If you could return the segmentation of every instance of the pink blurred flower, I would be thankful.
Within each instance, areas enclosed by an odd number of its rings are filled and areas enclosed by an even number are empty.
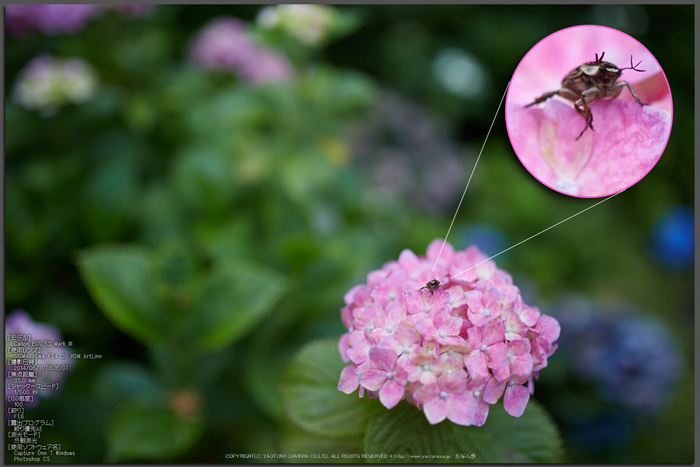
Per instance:
[[[294,75],[294,69],[284,56],[272,50],[256,44],[246,30],[247,26],[244,22],[232,17],[218,17],[211,21],[198,32],[193,41],[190,52],[191,57],[196,64],[205,69],[219,69],[233,72],[246,82],[252,84],[264,84],[270,82],[282,82],[290,80]]]
[[[91,19],[98,16],[111,9],[133,16],[142,16],[153,9],[155,5],[141,4],[99,5],[94,4],[13,4],[5,6],[5,19],[7,31],[14,36],[21,35],[30,31],[35,30],[47,35],[55,35],[63,33],[74,33],[82,30]]]
[[[506,103],[506,120],[509,136],[514,149],[523,164],[539,181],[560,192],[581,197],[597,197],[613,194],[629,187],[645,176],[654,166],[662,154],[670,134],[672,118],[672,104],[670,90],[660,65],[643,45],[631,37],[617,30],[600,26],[577,26],[554,33],[541,41],[522,59],[510,83]],[[630,83],[645,106],[638,105],[627,89],[623,89],[618,98],[594,101],[590,104],[594,130],[587,129],[578,140],[577,137],[585,125],[585,120],[574,110],[572,101],[555,96],[538,105],[524,108],[546,92],[558,90],[564,77],[571,71],[586,62],[594,61],[596,55],[604,52],[604,60],[623,68],[629,65],[631,55],[645,72],[625,70],[619,80]]]
[[[211,21],[200,30],[195,38],[191,48],[191,56],[197,64],[206,69],[217,69],[236,70],[245,63],[251,61],[256,51],[255,46],[246,31],[246,26],[243,21],[229,17],[220,17]]]
[[[91,18],[101,13],[101,6],[92,4],[14,4],[5,6],[6,18],[6,26],[10,34],[17,35],[33,30],[37,30],[48,35],[54,35],[66,32],[71,33],[81,30]]]
[[[120,13],[137,17],[146,15],[153,11],[156,5],[150,4],[120,4],[118,5],[114,5],[114,9]]]
[[[344,362],[349,363],[341,373],[338,389],[349,394],[360,388],[360,398],[366,389],[371,396],[377,395],[386,408],[392,408],[403,398],[423,411],[430,423],[438,423],[446,418],[460,425],[483,425],[488,415],[488,404],[494,404],[505,393],[506,410],[514,416],[521,416],[530,397],[522,393],[524,383],[531,383],[556,348],[559,326],[553,318],[542,315],[537,308],[525,305],[509,274],[501,270],[474,246],[458,253],[447,243],[433,271],[443,241],[435,240],[428,248],[426,257],[419,257],[409,250],[404,250],[397,261],[389,261],[381,269],[367,274],[367,284],[353,287],[344,297],[346,306],[341,309],[341,318],[349,331],[340,338],[339,351]],[[432,278],[441,278],[441,287],[431,291],[421,288]]]

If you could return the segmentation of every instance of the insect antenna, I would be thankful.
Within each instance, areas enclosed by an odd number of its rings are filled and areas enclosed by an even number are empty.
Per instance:
[[[635,68],[637,67],[641,64],[642,60],[641,60],[635,65],[633,65],[633,64],[632,55],[630,58],[630,65],[632,66],[623,68],[621,70],[631,69],[638,72],[644,72],[647,70],[642,70]]]
[[[604,55],[605,52],[603,51],[599,58],[597,52],[596,55],[595,53],[596,57],[595,63],[600,64],[598,63],[602,62]]]

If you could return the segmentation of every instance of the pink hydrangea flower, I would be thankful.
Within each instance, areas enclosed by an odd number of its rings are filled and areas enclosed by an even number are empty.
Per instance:
[[[360,398],[367,391],[387,408],[393,408],[402,398],[422,410],[432,425],[447,419],[459,425],[483,425],[488,415],[488,406],[497,402],[504,393],[504,405],[510,415],[521,416],[530,398],[529,388],[554,351],[560,328],[555,319],[541,314],[538,308],[526,305],[508,273],[497,268],[494,262],[473,246],[464,251],[456,251],[447,243],[436,264],[443,241],[435,239],[428,248],[426,258],[404,249],[397,261],[387,262],[382,269],[368,273],[367,284],[356,285],[344,297],[346,306],[341,309],[341,318],[348,331],[339,340],[339,351],[344,362],[348,363],[341,374],[338,389],[349,394],[359,388]],[[441,287],[431,291],[422,287],[433,278],[440,278]]]
[[[151,4],[117,4],[119,5],[114,5],[114,9],[120,13],[125,15],[129,15],[137,17],[144,16],[150,13],[155,9],[155,5]]]
[[[37,30],[48,35],[54,35],[66,32],[71,33],[81,30],[90,19],[101,12],[101,6],[90,4],[15,4],[5,6],[6,18],[6,26],[10,34],[19,35],[32,30]]]
[[[246,83],[258,85],[276,81],[281,82],[288,81],[294,74],[294,69],[284,56],[270,49],[256,44],[248,32],[246,23],[235,18],[225,16],[216,18],[204,26],[196,35],[191,46],[190,54],[194,62],[201,67],[207,69],[219,69],[232,72],[241,77]]]
[[[11,35],[17,36],[35,30],[47,35],[57,35],[63,33],[75,33],[83,29],[91,19],[100,15],[110,9],[114,9],[121,13],[133,16],[140,16],[153,9],[154,5],[142,4],[100,5],[92,4],[13,4],[5,6],[5,16],[6,28]]]
[[[563,30],[549,36],[536,45],[522,60],[511,80],[506,101],[506,123],[513,148],[523,164],[539,181],[560,192],[581,197],[598,197],[613,194],[629,187],[645,176],[657,162],[664,150],[670,134],[672,119],[672,105],[670,91],[662,69],[650,52],[639,42],[620,31],[600,26],[578,26]],[[586,122],[575,110],[571,101],[555,96],[537,105],[525,107],[546,92],[559,90],[565,76],[580,65],[595,60],[595,55],[605,52],[604,60],[621,67],[629,67],[631,55],[644,71],[624,70],[618,81],[625,81],[632,85],[641,101],[649,105],[639,106],[626,88],[615,99],[599,100],[590,103],[594,131],[588,129],[577,139]]]

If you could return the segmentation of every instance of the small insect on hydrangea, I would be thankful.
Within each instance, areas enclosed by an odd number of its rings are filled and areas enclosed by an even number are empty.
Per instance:
[[[558,95],[574,102],[575,111],[586,120],[586,125],[576,139],[577,140],[581,137],[587,128],[593,129],[592,123],[593,117],[589,104],[598,99],[610,99],[618,97],[623,87],[627,87],[638,104],[645,105],[637,96],[631,85],[625,81],[617,81],[620,77],[623,70],[630,69],[639,72],[647,71],[638,69],[641,61],[634,65],[630,56],[630,67],[620,68],[609,62],[603,61],[604,51],[599,58],[597,52],[595,61],[585,63],[573,70],[563,79],[561,89],[543,94],[525,107],[529,107],[545,101],[554,95]]]
[[[434,292],[432,292],[436,289],[440,288],[441,285],[439,280],[435,279],[434,279],[430,281],[424,286],[417,290],[419,290],[426,289],[430,291],[432,296]]]

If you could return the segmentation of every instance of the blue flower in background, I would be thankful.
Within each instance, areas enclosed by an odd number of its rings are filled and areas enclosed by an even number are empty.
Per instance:
[[[601,400],[636,413],[653,413],[663,407],[670,397],[683,372],[683,366],[680,352],[670,333],[662,322],[642,315],[630,306],[599,305],[582,297],[570,297],[561,301],[550,313],[561,323],[560,346],[568,359],[575,377],[583,382],[592,382]]]
[[[581,451],[596,452],[604,449],[615,448],[628,445],[631,440],[634,433],[633,422],[627,417],[622,414],[615,413],[593,416],[588,419],[571,422],[566,425],[567,431],[571,432],[571,440],[575,447]]]
[[[506,238],[503,232],[499,229],[489,225],[483,224],[473,224],[459,230],[457,245],[476,245],[481,251],[490,256],[500,253],[508,247]],[[504,255],[500,256],[502,261]]]
[[[655,258],[665,266],[674,269],[682,269],[694,265],[694,212],[689,206],[676,205],[669,210],[656,224],[651,232],[650,247]]]

